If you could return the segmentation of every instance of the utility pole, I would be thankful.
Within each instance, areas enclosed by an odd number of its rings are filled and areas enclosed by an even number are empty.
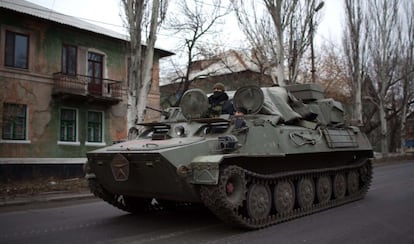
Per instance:
[[[316,70],[315,69],[315,63],[314,58],[315,60],[314,53],[314,28],[313,17],[324,5],[324,1],[323,1],[318,4],[318,6],[314,9],[314,13],[311,14],[310,25],[310,32],[311,50],[311,73],[312,83],[315,83],[316,79],[315,74]]]

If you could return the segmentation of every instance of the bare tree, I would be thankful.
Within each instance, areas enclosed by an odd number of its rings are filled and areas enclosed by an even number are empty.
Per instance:
[[[352,91],[351,87],[352,85],[349,81],[349,77],[346,71],[347,62],[340,49],[336,48],[334,44],[325,43],[321,46],[321,50],[324,50],[319,56],[317,64],[318,74],[318,83],[322,84],[325,93],[327,97],[331,97],[347,105],[352,103],[351,99],[352,95]]]
[[[413,24],[412,13],[414,4],[409,1],[403,0],[390,1],[372,0],[366,2],[345,0],[346,25],[343,42],[344,53],[347,58],[347,70],[352,86],[354,112],[353,117],[354,121],[361,122],[361,117],[364,124],[364,131],[368,133],[379,130],[378,138],[381,143],[381,150],[386,156],[390,150],[394,151],[405,143],[405,121],[410,111],[409,108],[412,103],[413,63],[412,59],[413,47]],[[368,102],[373,104],[360,109],[360,105]],[[373,139],[376,133],[371,133]],[[406,5],[400,5],[401,1]]]
[[[188,90],[191,81],[200,77],[190,77],[192,66],[195,60],[201,57],[212,57],[217,54],[217,51],[212,51],[207,46],[206,41],[210,37],[217,33],[216,26],[220,24],[220,20],[230,12],[230,9],[222,4],[221,0],[215,0],[208,3],[204,1],[196,1],[185,0],[181,1],[177,1],[178,12],[171,16],[169,19],[168,29],[173,30],[174,34],[180,34],[186,39],[178,49],[184,49],[186,53],[186,67],[182,70],[176,70],[178,76],[176,79],[180,84],[179,89],[183,91]]]
[[[121,0],[125,11],[126,19],[129,31],[130,41],[130,61],[128,73],[128,105],[128,128],[133,131],[136,124],[144,121],[147,98],[152,80],[152,71],[154,51],[154,47],[156,39],[156,33],[158,25],[163,19],[166,9],[166,3],[159,0]],[[146,45],[144,49],[141,42],[144,35],[146,41]],[[147,34],[143,34],[144,30],[148,30]]]
[[[249,5],[244,1],[239,1],[233,0],[233,5],[238,18],[239,23],[251,45],[257,50],[261,50],[261,57],[268,59],[267,66],[271,69],[276,69],[277,83],[284,86],[286,80],[290,83],[295,83],[299,71],[298,67],[305,53],[311,42],[311,37],[318,24],[319,19],[317,15],[317,11],[323,5],[316,6],[317,0],[306,1],[296,0],[263,0],[266,9],[260,9],[255,1],[250,1]],[[286,79],[286,67],[288,70],[288,79]],[[289,63],[287,67],[285,66],[288,59]]]
[[[351,84],[353,99],[353,104],[352,119],[353,123],[359,126],[363,126],[362,109],[362,83],[365,78],[366,57],[367,53],[367,40],[366,36],[367,32],[364,31],[365,18],[366,10],[364,2],[360,1],[344,0],[345,12],[345,26],[343,38],[343,48],[347,63],[346,69],[350,80],[349,84]]]
[[[367,21],[369,21],[366,26],[367,28],[369,47],[369,66],[367,70],[375,90],[374,97],[370,98],[378,108],[380,125],[381,151],[386,157],[389,151],[388,144],[387,109],[387,104],[390,104],[390,89],[395,85],[398,80],[396,76],[396,65],[398,58],[400,48],[399,44],[400,34],[395,26],[398,25],[399,0],[368,0],[369,8]]]
[[[403,5],[403,18],[400,20],[405,24],[402,30],[403,35],[402,38],[403,45],[401,49],[402,51],[402,62],[400,63],[401,69],[402,85],[400,86],[403,90],[402,93],[401,116],[401,123],[399,127],[401,128],[400,145],[402,152],[404,152],[405,147],[404,147],[406,139],[408,139],[406,133],[406,121],[413,109],[410,110],[414,102],[414,18],[411,16],[414,11],[414,3],[411,1],[405,1]]]
[[[290,20],[290,18],[293,14],[294,7],[297,1],[293,1],[293,4],[291,6],[287,6],[285,0],[284,8],[282,8],[283,0],[278,0],[274,1],[270,0],[263,0],[272,18],[276,34],[276,56],[275,56],[277,64],[276,71],[277,75],[278,83],[282,85],[285,83],[285,61],[284,40],[285,42],[284,33],[285,27],[288,25],[282,20]],[[286,14],[283,17],[282,14]]]
[[[270,16],[265,9],[259,9],[254,1],[247,2],[237,1],[233,1],[233,7],[237,16],[240,28],[242,29],[252,49],[251,61],[255,63],[263,73],[272,74],[273,69],[277,66],[276,55],[277,40],[276,38],[275,29]],[[275,84],[277,83],[276,79],[272,76]]]

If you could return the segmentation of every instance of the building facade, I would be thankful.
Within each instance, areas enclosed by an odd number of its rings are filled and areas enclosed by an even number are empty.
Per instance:
[[[34,169],[41,170],[41,166],[61,165],[76,166],[78,171],[86,159],[86,152],[127,138],[127,88],[128,40],[121,35],[84,22],[69,16],[61,15],[37,5],[21,0],[0,2],[0,85],[0,154],[1,174],[11,178],[16,165],[30,165]],[[154,60],[154,80],[149,97],[149,104],[155,107],[159,107],[158,59],[172,54],[162,50],[156,50]]]

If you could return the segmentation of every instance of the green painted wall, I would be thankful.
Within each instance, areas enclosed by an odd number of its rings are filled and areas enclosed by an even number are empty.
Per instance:
[[[6,30],[29,35],[29,67],[26,71],[4,66],[4,42],[0,43],[0,98],[0,114],[2,114],[3,103],[15,103],[28,105],[28,140],[23,142],[13,141],[13,143],[0,141],[0,158],[74,158],[85,157],[86,152],[99,148],[95,146],[86,146],[87,130],[87,114],[88,110],[104,112],[104,141],[108,146],[114,141],[125,139],[127,135],[126,121],[127,111],[126,83],[127,79],[127,42],[122,40],[83,30],[8,10],[0,9],[0,37],[4,38]],[[78,65],[77,74],[87,75],[87,52],[91,51],[104,54],[104,78],[123,82],[122,102],[114,105],[106,104],[93,99],[79,99],[73,96],[71,100],[54,95],[53,91],[55,83],[53,74],[61,72],[61,53],[63,44],[78,46]],[[60,136],[60,110],[63,107],[78,109],[78,137],[79,145],[62,145],[58,143]],[[153,62],[157,64],[161,54],[156,51]],[[167,51],[162,55],[171,55]],[[153,79],[158,79],[158,75]],[[158,84],[158,80],[153,84]]]
[[[55,23],[29,16],[0,9],[0,36],[4,34],[6,30],[28,33],[29,37],[29,70],[19,70],[6,68],[7,76],[12,78],[0,78],[0,113],[1,115],[4,102],[26,104],[28,108],[28,140],[22,143],[15,141],[11,143],[0,143],[0,157],[43,158],[72,158],[85,157],[86,152],[99,148],[95,146],[86,146],[87,134],[87,114],[88,110],[97,111],[102,111],[104,115],[103,131],[105,145],[111,145],[113,140],[119,140],[126,136],[126,101],[113,106],[100,103],[91,105],[88,101],[66,100],[52,96],[54,84],[53,74],[61,71],[61,53],[63,44],[78,46],[78,63],[78,67],[83,66],[86,73],[87,58],[80,62],[79,56],[83,50],[84,55],[90,50],[105,54],[105,78],[113,80],[122,81],[125,88],[126,82],[126,42],[121,40]],[[78,109],[78,137],[79,145],[62,145],[58,143],[60,136],[60,110],[63,107]],[[86,75],[83,71],[78,70],[79,74]],[[0,58],[4,60],[4,50],[3,52]],[[5,77],[6,75],[0,73],[0,77]],[[5,44],[1,42],[3,49]],[[4,66],[1,60],[0,65]]]

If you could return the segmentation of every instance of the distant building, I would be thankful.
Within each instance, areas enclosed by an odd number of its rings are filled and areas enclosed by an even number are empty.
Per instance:
[[[38,166],[35,170],[41,170],[40,166],[60,164],[75,165],[79,170],[86,159],[86,152],[107,145],[127,137],[127,107],[128,41],[125,36],[66,15],[60,14],[48,9],[23,0],[0,1],[0,158],[0,178],[5,179],[2,175],[15,169],[10,165],[27,165]],[[167,51],[156,49],[154,58],[153,81],[148,101],[149,105],[158,107],[160,98],[159,87],[159,59],[173,54]]]
[[[189,88],[198,88],[208,93],[212,92],[212,88],[216,82],[222,82],[225,86],[226,90],[235,90],[241,86],[250,85],[258,85],[264,87],[274,85],[270,75],[270,72],[260,67],[256,61],[252,57],[234,50],[230,50],[220,55],[204,60],[198,60],[192,63],[189,77],[190,83]],[[178,95],[182,89],[184,84],[181,81],[185,71],[179,71],[165,78],[160,86],[161,96],[161,103],[165,106],[169,97]]]

